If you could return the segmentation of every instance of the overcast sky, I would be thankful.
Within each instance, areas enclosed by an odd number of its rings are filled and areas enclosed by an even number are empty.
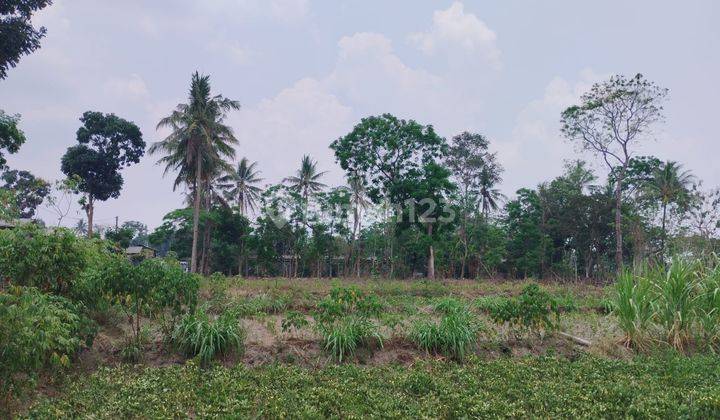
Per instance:
[[[258,161],[266,181],[276,183],[296,169],[303,154],[311,154],[328,173],[326,183],[342,184],[342,171],[335,163],[328,143],[347,132],[364,116],[387,112],[433,126],[447,139],[466,129],[487,135],[506,170],[502,190],[509,196],[520,187],[531,186],[561,174],[564,160],[580,156],[559,134],[559,114],[594,82],[617,73],[632,75],[639,72],[670,91],[664,123],[657,132],[657,140],[641,151],[683,163],[710,187],[720,186],[718,115],[720,60],[720,1],[695,1],[475,1],[367,0],[363,1],[255,0],[163,1],[56,0],[33,21],[48,28],[40,50],[24,59],[0,84],[0,109],[22,115],[22,128],[29,139],[18,154],[9,158],[11,168],[26,169],[48,180],[61,179],[60,157],[75,140],[80,115],[87,110],[111,112],[139,124],[148,145],[161,138],[154,125],[186,97],[192,71],[210,74],[213,91],[240,101],[243,108],[228,118],[240,142],[236,155]],[[167,212],[181,205],[181,191],[172,192],[172,177],[163,178],[155,156],[145,156],[139,165],[124,170],[125,186],[119,199],[97,203],[96,222],[109,226],[117,215],[121,220],[139,220],[155,228]],[[39,215],[52,222],[52,214],[43,209]],[[605,169],[597,163],[594,167],[603,175]]]

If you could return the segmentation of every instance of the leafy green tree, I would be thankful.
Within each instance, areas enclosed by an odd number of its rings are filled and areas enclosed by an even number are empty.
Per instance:
[[[205,175],[206,168],[219,166],[218,160],[233,157],[235,152],[233,146],[238,143],[231,127],[225,124],[227,112],[241,108],[239,102],[218,95],[212,96],[210,87],[209,76],[202,76],[195,72],[192,77],[188,104],[178,104],[173,112],[158,123],[158,128],[169,128],[171,132],[165,139],[152,145],[149,150],[151,154],[160,153],[164,154],[157,163],[165,165],[165,172],[178,171],[175,186],[185,184],[192,187],[194,196],[193,215],[193,237],[191,257],[191,272],[197,272],[198,262],[197,254],[202,190],[204,182],[211,178]]]
[[[0,189],[10,190],[14,192],[16,202],[16,206],[19,212],[19,217],[24,218],[34,218],[37,207],[41,205],[45,198],[50,192],[50,184],[46,181],[36,177],[31,173],[27,171],[10,170],[3,173],[0,177],[5,183]]]
[[[26,140],[26,138],[22,130],[20,130],[18,126],[20,119],[20,115],[8,115],[2,110],[0,110],[0,169],[5,168],[7,161],[3,154],[4,150],[11,154],[17,153],[20,147]]]
[[[259,177],[260,172],[257,168],[258,162],[251,162],[244,156],[239,163],[237,168],[220,178],[220,180],[227,191],[227,198],[236,202],[242,216],[246,216],[249,210],[254,212],[262,190],[262,188],[256,185],[260,183],[263,179]]]
[[[364,118],[346,135],[334,141],[330,146],[334,151],[337,161],[349,177],[356,177],[362,180],[373,203],[379,204],[383,201],[392,205],[401,205],[400,187],[409,175],[421,173],[424,165],[442,158],[447,149],[446,141],[437,134],[431,125],[424,126],[412,120],[401,120],[390,114]],[[394,265],[393,249],[395,224],[387,223],[390,267],[390,277],[392,277]]]
[[[616,201],[615,216],[615,230],[616,242],[615,261],[617,269],[621,269],[623,262],[622,215],[622,194],[624,177],[637,144],[647,137],[652,126],[663,118],[663,103],[668,91],[645,79],[640,73],[630,79],[620,75],[611,77],[608,81],[594,84],[590,91],[581,96],[581,104],[568,107],[562,114],[562,132],[568,139],[578,142],[582,148],[600,156],[611,172],[617,165],[615,192]]]
[[[507,203],[506,208],[506,221],[509,240],[507,257],[512,272],[522,277],[536,276],[543,277],[549,238],[541,229],[543,213],[540,198],[535,190],[521,189],[517,192],[517,198]]]
[[[19,63],[20,57],[31,53],[40,47],[40,40],[46,35],[46,29],[42,27],[36,29],[31,23],[32,14],[52,4],[52,0],[4,0],[0,5],[0,79],[6,79],[9,68],[13,68]]]
[[[80,120],[83,124],[77,131],[78,145],[70,147],[62,158],[61,168],[67,178],[78,178],[77,191],[85,195],[80,202],[86,212],[88,223],[88,237],[93,237],[93,218],[96,201],[105,201],[110,198],[117,198],[122,188],[123,180],[120,170],[126,167],[139,162],[145,151],[145,143],[139,128],[133,123],[111,114],[89,111],[84,113]]]
[[[407,218],[403,217],[403,222],[399,226],[404,227],[410,224],[417,223],[422,229],[428,252],[427,263],[427,277],[431,279],[435,278],[435,249],[437,236],[440,234],[439,229],[454,221],[454,215],[451,211],[448,202],[448,196],[454,192],[456,187],[450,180],[450,170],[430,160],[419,170],[411,170],[400,184],[395,187],[393,195],[402,199],[405,204],[405,210]]]

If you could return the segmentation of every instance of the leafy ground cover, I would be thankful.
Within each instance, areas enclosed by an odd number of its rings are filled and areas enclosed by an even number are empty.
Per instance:
[[[26,416],[32,418],[61,418],[78,417],[111,418],[144,417],[149,418],[194,416],[199,417],[330,418],[429,417],[452,418],[462,417],[623,418],[717,418],[720,414],[720,359],[712,357],[663,356],[623,361],[584,356],[576,360],[548,357],[483,361],[471,356],[464,364],[441,361],[425,361],[406,367],[394,365],[363,367],[352,364],[332,365],[319,369],[275,364],[253,368],[238,365],[204,370],[191,363],[183,366],[137,368],[130,366],[103,368],[89,376],[71,378],[58,397],[43,399],[32,406]]]

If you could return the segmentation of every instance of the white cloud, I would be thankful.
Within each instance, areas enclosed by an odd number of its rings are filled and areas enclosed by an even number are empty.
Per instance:
[[[232,125],[236,128],[236,135],[239,140],[238,157],[246,156],[250,159],[259,161],[264,178],[269,182],[277,182],[291,174],[299,164],[302,154],[309,154],[320,162],[319,166],[321,170],[335,169],[333,154],[328,147],[329,143],[350,130],[353,123],[351,108],[340,103],[335,95],[326,91],[317,80],[306,78],[283,90],[272,98],[263,100],[257,104],[243,109],[233,117]],[[341,173],[336,170],[333,177],[327,178],[338,184],[341,180]]]
[[[563,160],[589,157],[578,155],[576,147],[564,140],[560,132],[560,114],[567,107],[577,102],[580,96],[590,88],[594,82],[601,80],[603,76],[596,73],[591,69],[583,69],[575,81],[569,81],[557,76],[547,84],[542,97],[531,101],[520,111],[508,140],[495,142],[499,157],[506,170],[506,179],[504,185],[507,192],[512,193],[518,188],[532,186],[560,174]]]
[[[133,99],[142,98],[148,96],[149,93],[146,85],[143,79],[137,74],[133,74],[125,78],[114,78],[107,81],[104,86],[107,93],[111,95]]]
[[[500,51],[496,44],[497,37],[496,33],[474,14],[465,12],[462,2],[454,2],[448,9],[435,11],[433,15],[433,24],[429,31],[414,33],[409,36],[410,41],[416,45],[420,50],[429,55],[434,55],[440,50],[458,48],[468,53],[479,54],[487,62],[497,69],[501,66]]]
[[[211,52],[225,55],[227,57],[237,64],[248,64],[252,59],[255,53],[249,48],[240,44],[237,40],[216,40],[207,44],[206,49]]]

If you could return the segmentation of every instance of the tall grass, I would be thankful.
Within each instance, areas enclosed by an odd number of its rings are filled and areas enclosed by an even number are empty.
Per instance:
[[[624,270],[619,274],[615,287],[615,292],[612,299],[613,312],[617,317],[620,327],[625,333],[624,344],[628,347],[632,346],[642,350],[648,347],[650,339],[649,330],[653,316],[652,284],[645,276],[636,276],[629,270]]]
[[[717,351],[720,340],[720,261],[716,258],[703,264],[698,261],[680,258],[675,258],[665,267],[645,268],[635,275],[627,270],[618,276],[612,301],[612,313],[617,317],[619,325],[625,334],[624,344],[646,351],[652,343],[659,343],[680,351],[686,351],[692,348],[707,348]]]
[[[667,342],[674,348],[682,351],[690,338],[690,331],[696,312],[696,302],[699,298],[696,287],[697,281],[697,264],[683,259],[675,258],[666,270],[652,270],[650,278],[656,295],[653,304],[655,317],[665,334]]]
[[[418,347],[428,352],[438,353],[457,360],[462,361],[477,341],[477,336],[481,326],[464,306],[445,314],[439,323],[428,321],[415,323],[412,328],[409,337]]]
[[[374,324],[364,317],[352,316],[347,316],[328,324],[319,324],[318,327],[323,337],[324,349],[340,362],[354,355],[356,350],[360,347],[371,347],[374,343],[382,347],[382,337],[377,330]]]

